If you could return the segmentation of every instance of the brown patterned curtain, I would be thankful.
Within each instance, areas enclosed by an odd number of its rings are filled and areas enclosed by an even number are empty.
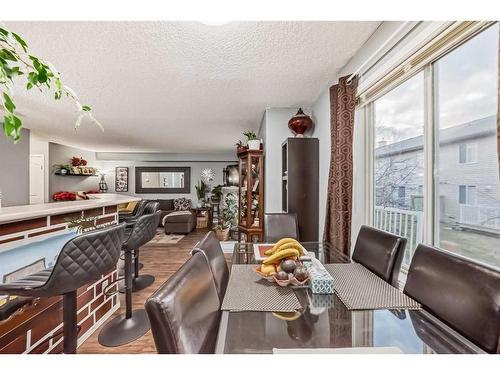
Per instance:
[[[324,241],[330,244],[334,249],[349,256],[352,207],[353,167],[352,154],[354,119],[358,79],[357,75],[350,83],[347,83],[348,75],[339,79],[339,83],[330,88],[331,128],[331,157],[329,175],[324,237]]]
[[[498,95],[497,108],[497,154],[499,170],[499,180],[500,178],[500,37],[499,39],[499,50],[498,71],[498,84],[497,91]]]

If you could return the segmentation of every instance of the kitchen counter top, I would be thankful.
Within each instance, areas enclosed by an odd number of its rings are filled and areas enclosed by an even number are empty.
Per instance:
[[[4,223],[30,219],[35,218],[52,215],[68,213],[80,210],[84,210],[111,205],[116,205],[124,203],[139,201],[141,198],[121,194],[109,193],[104,193],[102,194],[89,194],[89,200],[84,200],[57,202],[31,205],[16,206],[0,208],[0,224]]]

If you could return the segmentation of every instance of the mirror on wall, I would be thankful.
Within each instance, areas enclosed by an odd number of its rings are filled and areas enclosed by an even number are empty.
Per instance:
[[[135,167],[136,180],[136,193],[140,193],[144,194],[151,193],[190,193],[190,167]]]

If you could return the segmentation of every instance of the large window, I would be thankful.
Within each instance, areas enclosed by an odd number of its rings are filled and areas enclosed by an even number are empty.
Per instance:
[[[497,136],[499,25],[495,24],[426,67],[418,74],[407,80],[391,91],[373,102],[367,108],[372,111],[374,135],[374,161],[373,224],[377,227],[408,238],[404,263],[407,267],[418,242],[432,243],[442,248],[500,268],[500,186],[497,147]],[[424,196],[424,192],[429,192],[429,196]]]
[[[423,154],[424,108],[424,76],[420,73],[379,99],[374,104],[375,132],[375,161],[374,170],[375,202],[374,223],[377,227],[408,238],[407,246],[405,254],[405,262],[407,265],[418,242],[422,242],[422,205],[423,193],[420,187],[423,186],[424,159]]]
[[[434,63],[437,104],[436,111],[438,124],[436,124],[438,141],[436,194],[437,198],[436,222],[439,229],[435,241],[442,248],[500,267],[500,184],[498,172],[497,142],[496,131],[497,127],[498,49],[498,25],[494,25]]]

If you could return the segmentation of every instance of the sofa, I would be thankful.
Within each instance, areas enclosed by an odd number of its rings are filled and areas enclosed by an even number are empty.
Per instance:
[[[165,233],[177,233],[188,234],[196,228],[196,219],[197,215],[195,210],[191,209],[187,209],[183,210],[184,214],[180,214],[180,210],[175,210],[174,203],[174,199],[157,199],[160,205],[161,214],[160,217],[159,226],[164,226]],[[165,216],[170,215],[167,217]]]

